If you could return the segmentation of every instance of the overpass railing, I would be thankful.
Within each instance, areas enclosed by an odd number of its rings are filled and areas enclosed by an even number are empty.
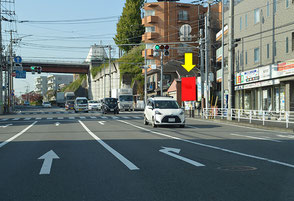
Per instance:
[[[253,123],[254,121],[257,122],[261,122],[264,126],[268,123],[266,122],[270,122],[273,124],[277,124],[283,125],[287,128],[289,128],[289,125],[293,124],[294,126],[294,111],[273,111],[255,110],[235,109],[231,109],[229,112],[227,108],[204,108],[202,112],[202,118],[209,119],[223,119],[228,118],[228,116],[232,119],[238,121]]]

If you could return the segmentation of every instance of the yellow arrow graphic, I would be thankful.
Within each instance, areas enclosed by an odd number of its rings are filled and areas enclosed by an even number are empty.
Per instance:
[[[189,73],[196,65],[193,65],[193,54],[191,53],[185,53],[185,64],[181,66],[183,66]]]

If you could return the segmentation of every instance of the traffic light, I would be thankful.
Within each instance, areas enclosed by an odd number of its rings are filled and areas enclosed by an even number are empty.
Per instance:
[[[40,74],[41,74],[42,70],[42,67],[38,66],[37,69],[37,73]]]
[[[33,66],[31,66],[31,70],[32,74],[35,74],[35,67]]]
[[[164,48],[164,56],[169,56],[169,45],[165,45]]]
[[[153,57],[158,57],[159,56],[159,52],[160,46],[159,45],[155,45],[154,48],[153,53]]]

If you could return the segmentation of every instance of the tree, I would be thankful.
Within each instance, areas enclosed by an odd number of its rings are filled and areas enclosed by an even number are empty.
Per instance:
[[[144,27],[142,26],[141,15],[141,9],[144,3],[144,0],[126,0],[125,6],[124,6],[122,14],[118,23],[117,24],[117,33],[114,39],[114,40],[117,45],[124,44],[136,44],[141,43],[142,37],[143,32],[144,34]],[[133,46],[120,46],[120,47],[123,51],[127,52],[132,49]]]

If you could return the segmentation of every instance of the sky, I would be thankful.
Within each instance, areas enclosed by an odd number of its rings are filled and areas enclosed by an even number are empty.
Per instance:
[[[100,44],[100,40],[105,45],[114,45],[113,37],[116,35],[116,25],[122,12],[126,0],[85,0],[81,1],[73,0],[15,0],[15,9],[16,18],[19,22],[15,24],[17,33],[13,37],[19,39],[15,49],[16,55],[20,56],[25,60],[55,60],[81,62],[85,59],[89,51],[91,45],[95,44]],[[33,75],[27,73],[27,79],[14,79],[14,85],[16,96],[25,92],[26,86],[29,86],[30,91],[35,89],[35,78],[41,75]],[[6,31],[11,28],[11,23],[3,22],[2,29],[4,45],[9,41],[9,35]],[[13,10],[14,8],[11,4],[6,3],[2,3],[2,10]],[[189,3],[193,0],[181,0],[180,3]],[[117,49],[112,54],[117,55],[118,51]],[[4,17],[11,18],[10,16],[4,14]],[[42,75],[49,75],[43,72]]]

